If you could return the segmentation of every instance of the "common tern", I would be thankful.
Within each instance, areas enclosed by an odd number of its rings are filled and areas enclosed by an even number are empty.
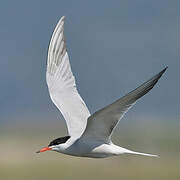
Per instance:
[[[164,72],[166,71],[167,67],[147,81],[134,90],[119,99],[111,104],[105,107],[91,115],[85,103],[79,94],[76,87],[75,79],[72,72],[66,47],[65,39],[64,34],[64,23],[65,17],[63,16],[59,21],[55,28],[51,38],[48,51],[46,79],[51,99],[63,115],[66,122],[69,135],[67,136],[58,138],[50,142],[48,146],[43,148],[36,153],[47,151],[54,151],[65,154],[74,156],[96,158],[103,158],[113,156],[117,156],[123,154],[132,154],[148,156],[157,156],[150,154],[137,152],[117,146],[112,142],[111,137],[115,128],[124,115],[136,102],[140,98],[150,91],[158,81]]]

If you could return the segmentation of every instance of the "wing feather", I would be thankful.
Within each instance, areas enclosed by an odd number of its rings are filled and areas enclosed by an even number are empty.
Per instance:
[[[50,96],[53,102],[57,107],[63,115],[67,125],[68,131],[70,136],[76,138],[80,137],[85,129],[87,123],[87,119],[90,115],[88,108],[79,94],[76,87],[75,79],[71,70],[71,67],[69,62],[69,58],[67,53],[65,40],[64,33],[64,15],[59,21],[54,31],[49,45],[48,54],[47,67],[46,78]]]
[[[166,68],[146,82],[144,83],[140,86],[123,97],[111,104],[100,110],[96,112],[88,118],[87,126],[81,138],[82,139],[94,139],[108,143],[112,142],[111,141],[111,137],[113,130],[125,113],[134,105],[136,101],[150,91],[158,81],[167,68],[166,66]]]

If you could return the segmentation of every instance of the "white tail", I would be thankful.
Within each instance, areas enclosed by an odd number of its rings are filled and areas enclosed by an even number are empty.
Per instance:
[[[141,155],[145,156],[154,157],[158,157],[160,156],[156,155],[144,153],[132,151],[128,151],[125,153],[132,154]]]

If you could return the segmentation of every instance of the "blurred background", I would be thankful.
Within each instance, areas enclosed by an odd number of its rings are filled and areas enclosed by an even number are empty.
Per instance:
[[[71,179],[100,179],[153,180],[180,179],[179,169],[180,165],[180,122],[179,99],[180,85],[179,81],[180,51],[180,10],[180,1],[156,0],[147,1],[139,0],[86,1],[82,0],[75,1],[55,0],[33,0],[29,1],[19,0],[1,0],[0,5],[0,79],[1,86],[0,101],[0,178],[7,180],[19,180],[24,179],[28,180]],[[155,154],[159,154],[161,158],[154,158],[134,156],[122,156],[105,159],[93,159],[72,157],[52,152],[38,154],[34,153],[55,138],[67,135],[66,127],[62,117],[51,101],[48,92],[45,79],[47,51],[50,37],[57,22],[62,15],[66,15],[65,32],[68,51],[73,72],[76,78],[78,88],[91,113],[109,104],[135,88],[168,65],[169,67],[154,89],[138,102],[121,121],[114,134],[113,140],[116,144],[133,150]]]

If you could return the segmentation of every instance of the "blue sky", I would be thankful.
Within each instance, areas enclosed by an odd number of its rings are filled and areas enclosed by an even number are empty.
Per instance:
[[[149,94],[142,98],[130,112],[130,116],[137,117],[142,116],[178,119],[180,116],[179,108],[180,92],[179,74],[180,58],[180,13],[179,9],[180,5],[180,1],[154,0],[149,1],[139,0],[132,1],[128,0],[97,1],[93,0],[89,1],[80,0],[76,1],[66,1],[54,0],[50,1],[42,0],[34,1],[36,0],[27,1],[19,0],[13,1],[8,0],[0,2],[0,20],[1,24],[0,31],[0,80],[1,84],[0,103],[0,122],[11,122],[13,119],[26,121],[27,116],[35,119],[42,120],[46,117],[56,118],[58,114],[49,97],[45,79],[47,51],[49,40],[55,25],[61,16],[66,15],[65,30],[68,51],[73,72],[76,78],[78,88],[90,110],[92,112],[109,104],[135,88],[158,72],[168,64],[169,68],[157,85]]]

